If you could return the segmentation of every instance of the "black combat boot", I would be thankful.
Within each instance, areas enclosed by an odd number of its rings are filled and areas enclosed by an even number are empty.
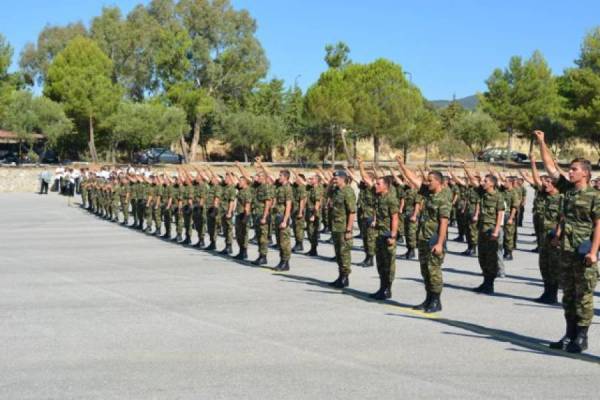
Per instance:
[[[385,289],[384,285],[385,286],[383,278],[380,275],[379,279],[380,281],[380,285],[379,290],[369,295],[370,298],[376,299],[381,296],[382,292],[383,293]]]
[[[580,353],[588,348],[588,341],[587,335],[589,327],[587,326],[576,326],[576,335],[575,339],[570,341],[570,342],[566,347],[566,351],[570,353]]]
[[[349,280],[348,275],[344,274],[341,274],[340,277],[332,286],[339,289],[342,289],[349,286]]]
[[[411,247],[407,247],[407,251],[402,257],[406,259],[414,259],[415,257],[415,253],[413,248]]]
[[[461,254],[466,256],[470,256],[473,255],[473,246],[469,245],[467,249],[463,252]]]
[[[193,246],[200,249],[204,247],[205,247],[205,242],[203,238],[200,238],[196,244]]]
[[[300,242],[297,241],[292,249],[293,254],[294,253],[298,253],[304,251],[303,244],[304,243],[300,241]]]
[[[232,246],[233,245],[229,244],[220,252],[220,254],[225,255],[229,255],[233,253]]]
[[[277,271],[290,271],[289,260],[285,260],[287,261],[281,261],[275,269]]]
[[[362,267],[373,267],[374,263],[373,260],[373,256],[367,255],[363,262],[359,264]]]
[[[209,245],[210,246],[207,246],[204,250],[208,251],[212,251],[216,250],[216,243],[212,241],[211,241]]]
[[[310,248],[309,252],[305,253],[305,255],[314,257],[318,255],[316,248],[316,247],[311,246],[311,250]]]
[[[413,310],[422,310],[426,309],[431,301],[431,293],[429,292],[427,292],[425,300],[420,304],[412,307]]]
[[[182,236],[179,234],[172,240],[179,243],[180,242],[183,240]]]
[[[504,260],[508,261],[512,261],[513,259],[512,251],[508,250],[506,250],[504,254]]]
[[[442,306],[440,296],[440,294],[432,293],[431,295],[431,299],[428,305],[424,310],[425,313],[433,313],[438,312],[442,310]]]
[[[545,302],[542,303],[546,304],[556,304],[558,301],[558,289],[559,289],[557,284],[549,284],[548,287],[548,294]]]
[[[464,242],[464,235],[460,234],[462,235],[460,235],[456,238],[453,240],[456,242]]]
[[[187,233],[185,239],[180,243],[183,245],[189,245],[191,244],[191,240],[189,236],[188,237]]]
[[[478,293],[489,294],[493,294],[494,292],[494,278],[484,277],[484,280],[482,284],[476,288],[472,290]]]
[[[550,343],[549,347],[553,349],[562,350],[566,350],[568,345],[575,339],[578,333],[576,319],[566,319],[566,330],[565,334],[559,341]]]
[[[342,280],[342,276],[343,275],[339,274],[337,279],[333,281],[328,283],[328,286],[335,287],[337,287],[341,281]]]
[[[252,264],[258,266],[265,265],[269,262],[267,262],[267,257],[263,255],[259,255],[259,256],[256,260],[252,262]]]
[[[240,250],[239,252],[234,258],[238,260],[246,260],[248,256],[247,255],[247,250],[244,248],[240,248]]]
[[[158,238],[162,237],[161,234],[161,230],[162,229],[159,228],[155,229],[155,230],[153,234],[156,237],[160,237]]]
[[[548,289],[549,285],[545,282],[544,283],[544,290],[542,294],[539,298],[534,299],[535,302],[541,303],[545,303],[547,299],[548,295]]]

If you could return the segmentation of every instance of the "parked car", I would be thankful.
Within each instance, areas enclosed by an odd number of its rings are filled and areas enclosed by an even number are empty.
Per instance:
[[[43,164],[56,164],[60,163],[60,160],[57,154],[52,150],[47,150],[40,154],[39,162]]]
[[[0,154],[0,164],[12,165],[25,164],[31,163],[32,161],[27,155],[23,155],[20,159],[18,156],[19,155],[9,151],[7,152],[2,152],[2,154]]]
[[[171,164],[181,164],[183,161],[183,156],[173,152],[171,150],[164,148],[152,148],[136,153],[134,157],[134,162],[140,164],[154,164],[158,163]]]
[[[511,151],[509,157],[509,152],[507,148],[490,148],[483,151],[478,155],[478,159],[482,161],[488,162],[501,161],[507,160],[517,162],[524,162],[528,161],[528,156],[523,153],[515,151]]]

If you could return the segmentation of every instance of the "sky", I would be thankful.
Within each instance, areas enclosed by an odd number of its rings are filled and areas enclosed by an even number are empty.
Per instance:
[[[343,41],[350,45],[352,62],[366,63],[382,57],[400,64],[429,100],[465,97],[485,90],[485,80],[496,67],[504,68],[513,54],[528,58],[536,49],[541,51],[555,74],[559,74],[577,59],[584,34],[600,24],[600,0],[519,0],[490,1],[486,0],[424,0],[420,1],[390,0],[359,1],[355,0],[232,0],[234,7],[247,9],[257,21],[257,35],[265,50],[270,63],[269,77],[284,79],[289,86],[297,83],[303,90],[315,82],[326,67],[323,57],[325,44]],[[0,31],[15,49],[13,69],[17,68],[19,54],[26,42],[36,42],[39,33],[46,24],[57,25],[78,21],[88,24],[94,16],[99,15],[103,6],[118,5],[125,14],[144,0],[0,0]]]

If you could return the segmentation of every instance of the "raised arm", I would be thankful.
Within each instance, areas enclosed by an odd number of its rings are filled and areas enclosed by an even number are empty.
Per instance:
[[[537,130],[533,132],[540,148],[540,151],[542,158],[543,163],[546,170],[550,176],[556,179],[558,178],[560,174],[555,164],[552,153],[548,147],[545,142],[545,136],[543,131]]]
[[[532,172],[532,179],[534,184],[538,189],[542,187],[542,181],[540,177],[538,169],[537,170],[536,160],[533,154],[530,155],[530,156]]]
[[[403,161],[402,157],[398,155],[396,158],[397,161],[400,169],[407,180],[411,183],[418,189],[421,185],[423,181],[423,179],[418,177],[414,172],[407,168]]]

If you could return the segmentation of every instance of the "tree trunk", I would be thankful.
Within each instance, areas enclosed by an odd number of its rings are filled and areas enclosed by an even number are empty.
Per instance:
[[[346,155],[348,165],[353,165],[353,159],[347,144],[346,135],[346,130],[342,128],[341,130],[340,128],[340,133],[343,145],[344,151]]]
[[[91,114],[89,117],[89,140],[88,144],[90,152],[90,156],[91,156],[93,162],[96,163],[98,162],[98,158],[95,145],[94,129],[93,118]]]
[[[193,128],[193,134],[191,144],[190,146],[189,159],[190,162],[196,161],[197,150],[200,139],[200,132],[201,128],[200,123],[201,119],[201,115],[197,113],[195,120]]]
[[[379,158],[380,140],[378,135],[374,135],[373,138],[374,158],[374,164],[377,168],[378,166]]]
[[[427,167],[429,159],[429,145],[425,145],[425,167]]]
[[[510,161],[510,157],[512,148],[512,139],[513,133],[512,128],[509,127],[507,131],[508,131],[508,140],[507,147],[508,151],[506,156],[503,162],[503,169],[506,169],[506,165],[507,161]]]
[[[187,163],[191,160],[190,159],[188,151],[187,144],[183,135],[181,135],[180,138],[180,143],[185,163]]]
[[[248,153],[245,147],[243,151],[244,158],[244,162],[247,163],[248,163]]]
[[[336,153],[335,144],[335,126],[333,125],[332,124],[330,129],[331,131],[331,144],[330,142],[331,150],[331,160],[332,166],[335,166],[335,157]]]
[[[356,167],[357,149],[357,142],[358,140],[356,136],[354,136],[353,139],[353,167]]]
[[[405,163],[408,163],[408,145],[406,144],[404,144],[403,149],[403,158]]]

